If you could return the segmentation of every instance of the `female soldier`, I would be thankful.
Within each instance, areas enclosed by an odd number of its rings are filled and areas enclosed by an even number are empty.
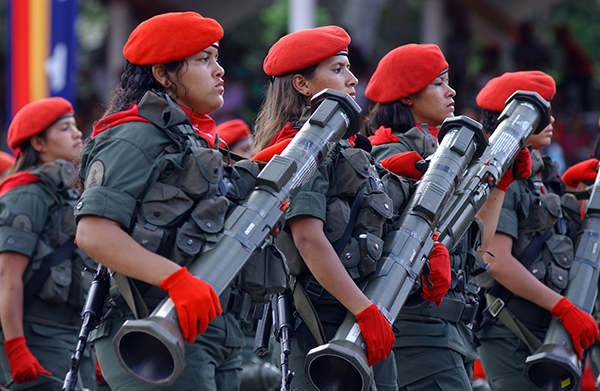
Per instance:
[[[245,158],[250,159],[252,156],[252,144],[253,136],[248,125],[242,119],[233,119],[219,124],[216,128],[219,138],[221,147],[227,148],[232,153]]]
[[[204,243],[215,239],[215,234],[221,230],[228,202],[220,182],[223,172],[221,154],[216,150],[215,124],[208,114],[222,106],[224,87],[223,79],[224,71],[218,62],[218,41],[224,36],[221,26],[214,20],[193,12],[163,14],[147,19],[133,30],[123,50],[127,63],[119,86],[109,108],[94,130],[91,141],[85,146],[80,173],[85,182],[85,190],[76,208],[78,246],[115,272],[113,277],[121,293],[130,282],[140,291],[144,304],[121,307],[126,316],[107,320],[98,330],[95,343],[98,359],[104,378],[112,389],[154,389],[129,375],[118,363],[111,345],[114,336],[124,322],[135,314],[143,316],[168,294],[176,308],[183,336],[188,342],[185,347],[187,365],[170,389],[234,390],[239,387],[241,371],[243,336],[236,312],[227,307],[228,303],[237,303],[232,294],[222,294],[223,306],[212,287],[189,273],[186,267],[200,251]],[[117,275],[130,277],[120,284]]]
[[[277,243],[285,254],[298,286],[302,286],[310,298],[325,332],[325,340],[331,339],[348,311],[355,315],[366,343],[369,365],[385,360],[374,367],[376,388],[393,390],[397,389],[394,362],[389,354],[394,340],[390,325],[376,306],[362,292],[356,284],[371,273],[381,255],[383,222],[404,206],[408,189],[407,182],[399,182],[405,193],[393,200],[393,211],[388,209],[392,201],[379,186],[380,180],[373,168],[369,154],[361,149],[351,147],[354,138],[340,142],[311,179],[294,199],[286,215],[288,230],[279,235]],[[264,62],[265,73],[271,76],[268,92],[258,116],[255,134],[255,151],[266,148],[254,158],[267,160],[274,150],[279,150],[298,132],[310,114],[309,102],[313,95],[326,88],[331,88],[354,96],[357,80],[350,70],[347,49],[351,37],[341,28],[334,25],[295,32],[282,38],[272,46]],[[308,380],[302,376],[306,353],[319,343],[307,326],[309,314],[301,313],[304,323],[297,329],[292,341],[292,354],[289,368],[297,373],[291,386],[295,389],[311,389]],[[442,246],[436,246],[430,262],[448,265],[447,253]],[[359,208],[360,212],[354,223],[348,219],[353,208]],[[345,231],[352,233],[351,237],[344,238]],[[294,294],[295,301],[300,298]]]
[[[493,234],[506,187],[514,178],[511,170],[501,180],[477,215],[478,219],[452,254],[452,287],[438,306],[431,305],[418,309],[404,309],[394,324],[395,341],[394,349],[400,389],[420,390],[424,389],[466,390],[470,389],[474,361],[477,357],[478,341],[469,326],[473,322],[478,303],[469,283],[474,270],[481,261],[475,250],[485,249]],[[448,64],[437,45],[423,44],[407,44],[391,51],[382,58],[370,80],[365,92],[367,98],[375,102],[365,125],[367,134],[375,132],[370,138],[373,145],[373,156],[385,167],[394,173],[420,180],[422,173],[415,168],[414,163],[434,153],[437,147],[437,128],[445,119],[454,115],[454,97],[456,93],[448,83]],[[528,153],[525,149],[517,158],[517,169],[528,171]],[[483,227],[486,235],[481,238],[480,232]],[[432,360],[430,365],[423,365],[428,360]]]
[[[493,390],[533,390],[522,375],[526,357],[533,353],[535,340],[543,341],[552,315],[559,318],[572,338],[577,355],[581,359],[582,350],[599,338],[598,326],[592,317],[579,309],[560,293],[566,288],[569,278],[569,269],[574,259],[574,251],[571,239],[575,237],[580,221],[579,208],[573,196],[564,194],[565,185],[557,174],[559,168],[549,158],[540,156],[538,149],[551,144],[553,116],[551,122],[543,131],[530,137],[533,175],[523,181],[518,181],[509,186],[505,197],[495,233],[484,260],[490,264],[488,273],[494,280],[480,283],[486,290],[487,306],[503,302],[501,307],[494,306],[498,321],[485,325],[478,334],[482,344],[479,350],[486,377]],[[490,134],[495,129],[499,113],[503,110],[505,101],[517,90],[528,90],[538,92],[544,99],[551,100],[555,92],[555,81],[548,75],[539,71],[506,73],[489,81],[477,96],[477,104],[484,109],[483,116],[484,129]]]
[[[72,211],[79,192],[73,187],[78,162],[82,151],[82,133],[77,128],[71,103],[62,98],[54,97],[33,102],[25,106],[17,113],[8,130],[8,146],[19,152],[18,158],[8,177],[0,185],[0,315],[2,330],[0,337],[4,343],[4,351],[0,356],[6,379],[12,378],[17,385],[10,388],[34,390],[61,390],[63,377],[70,367],[70,357],[76,344],[84,295],[83,267],[94,267],[93,262],[74,245],[75,227]]]

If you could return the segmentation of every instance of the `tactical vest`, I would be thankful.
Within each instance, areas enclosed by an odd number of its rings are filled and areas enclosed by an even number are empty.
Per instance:
[[[50,195],[55,202],[49,211],[48,215],[58,229],[44,231],[39,234],[35,250],[24,274],[24,284],[26,290],[34,288],[35,296],[31,303],[25,309],[24,320],[59,327],[78,326],[80,322],[80,312],[83,306],[86,293],[93,277],[92,272],[84,272],[84,268],[95,268],[95,262],[86,254],[78,248],[70,251],[67,257],[51,268],[48,276],[41,287],[32,287],[27,284],[40,269],[44,261],[61,246],[73,241],[76,233],[76,227],[73,215],[73,208],[78,197],[77,191],[71,187],[76,176],[76,169],[74,165],[63,160],[41,165],[30,172],[39,178],[38,184]]]
[[[324,233],[338,254],[340,260],[354,281],[361,281],[374,271],[382,253],[384,232],[386,225],[404,206],[409,198],[410,188],[408,182],[392,174],[387,175],[380,179],[380,174],[372,163],[370,155],[361,149],[345,148],[339,144],[334,148],[330,157],[332,162],[329,173],[329,188],[327,194],[326,216],[324,226]],[[310,273],[302,258],[294,245],[291,233],[286,230],[277,237],[276,243],[286,256],[291,274],[297,276],[309,275]],[[393,199],[386,193],[386,187],[390,188],[389,192]]]
[[[129,230],[131,237],[143,247],[150,251],[161,255],[183,266],[188,266],[200,253],[205,246],[212,246],[218,242],[224,223],[227,212],[239,202],[244,199],[253,187],[260,168],[257,162],[246,160],[237,163],[233,166],[224,166],[222,154],[216,149],[211,149],[203,138],[196,136],[185,112],[167,95],[160,95],[150,90],[138,104],[139,116],[149,120],[163,131],[173,142],[155,160],[154,164],[158,169],[153,172],[152,184],[142,199],[138,203],[134,219]],[[152,293],[143,297],[152,307]],[[158,289],[153,289],[156,296]]]
[[[532,176],[520,184],[529,197],[523,197],[524,202],[528,199],[532,200],[529,205],[522,205],[522,208],[528,208],[528,215],[518,210],[519,222],[517,239],[513,242],[512,255],[527,267],[530,272],[545,285],[562,295],[570,280],[569,272],[574,260],[575,251],[572,240],[580,227],[582,222],[577,201],[573,195],[565,192],[565,185],[557,175],[558,165],[549,158],[540,156],[539,151],[532,151]],[[531,303],[512,295],[507,307],[513,314],[527,325],[542,326],[549,321],[549,313]],[[492,285],[484,286],[492,295],[499,296],[503,294],[501,285],[493,281]]]

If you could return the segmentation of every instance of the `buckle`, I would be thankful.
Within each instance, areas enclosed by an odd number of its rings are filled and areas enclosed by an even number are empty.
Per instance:
[[[494,302],[488,307],[488,311],[492,316],[492,317],[496,318],[497,316],[504,307],[505,306],[505,302],[501,299],[500,298],[496,298]]]
[[[322,294],[324,290],[324,288],[316,281],[312,278],[311,277],[304,287],[306,293],[314,297],[315,300],[318,300]]]

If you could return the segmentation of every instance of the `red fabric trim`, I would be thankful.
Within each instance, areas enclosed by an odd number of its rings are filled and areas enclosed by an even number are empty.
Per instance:
[[[292,125],[288,122],[284,128],[276,135],[275,136],[267,146],[268,147],[270,147],[278,143],[287,139],[292,138],[298,133],[299,129],[292,129]]]
[[[115,113],[104,118],[99,121],[95,126],[92,134],[92,138],[96,136],[106,130],[115,126],[123,123],[136,121],[150,123],[152,122],[148,120],[139,116],[139,113],[137,104],[134,104],[130,109]]]
[[[214,148],[214,145],[216,137],[216,125],[214,120],[208,115],[200,115],[194,112],[186,107],[181,106],[188,116],[194,130],[196,134],[204,138],[209,144],[210,148]]]
[[[381,126],[376,130],[375,134],[369,137],[369,140],[373,146],[385,144],[390,143],[397,143],[400,141],[396,135],[392,134],[391,128],[383,127],[385,126]]]
[[[19,186],[39,181],[38,177],[30,173],[25,171],[21,171],[10,176],[0,183],[0,196],[4,195],[8,191]]]

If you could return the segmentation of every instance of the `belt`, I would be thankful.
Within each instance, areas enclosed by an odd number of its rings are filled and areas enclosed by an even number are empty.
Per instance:
[[[431,305],[423,309],[415,311],[403,311],[402,314],[413,314],[437,318],[456,323],[460,321],[464,322],[466,324],[471,324],[475,318],[479,304],[477,300],[472,299],[467,302],[446,297],[445,297],[439,307]]]

